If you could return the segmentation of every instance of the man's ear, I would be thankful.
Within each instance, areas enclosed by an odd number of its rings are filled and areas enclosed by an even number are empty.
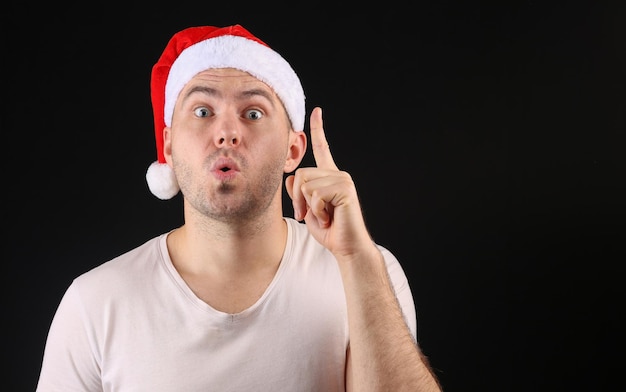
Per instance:
[[[302,160],[306,152],[307,144],[307,139],[306,135],[304,131],[290,131],[289,140],[289,149],[287,157],[284,168],[284,173],[290,173],[294,171],[298,166]]]
[[[163,130],[163,152],[165,159],[168,164],[168,165],[172,166],[171,151],[171,127],[166,126]]]

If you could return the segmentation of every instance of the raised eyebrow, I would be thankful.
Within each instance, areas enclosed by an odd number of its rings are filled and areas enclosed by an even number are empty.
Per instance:
[[[273,108],[274,106],[274,101],[273,97],[268,91],[261,89],[251,89],[249,90],[245,90],[239,93],[238,97],[242,99],[258,96],[264,97],[271,105]]]
[[[239,99],[244,99],[256,96],[260,96],[265,98],[269,102],[272,107],[274,107],[274,102],[273,97],[270,93],[265,90],[261,89],[252,89],[248,90],[244,90],[238,94]],[[189,97],[195,93],[200,93],[208,95],[208,96],[221,97],[222,95],[220,91],[216,89],[210,87],[202,86],[194,86],[187,92],[183,98],[183,102]]]
[[[217,90],[209,87],[203,86],[194,86],[187,92],[183,98],[183,101],[195,93],[202,93],[211,96],[221,96],[220,92]]]

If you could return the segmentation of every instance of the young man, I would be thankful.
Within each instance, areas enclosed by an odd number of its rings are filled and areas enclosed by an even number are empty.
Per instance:
[[[37,391],[361,391],[439,391],[439,385],[416,343],[416,312],[407,279],[397,259],[386,249],[373,242],[365,225],[355,187],[349,174],[337,169],[325,138],[321,108],[314,108],[310,117],[310,141],[317,167],[298,168],[306,150],[304,93],[297,75],[283,58],[240,25],[221,28],[208,26],[188,28],[174,35],[153,70],[151,85],[158,159],[149,167],[146,177],[152,194],[166,200],[181,192],[184,200],[184,224],[76,278],[68,289],[57,310],[49,332]],[[287,172],[285,187],[293,202],[295,219],[282,216],[282,180]]]

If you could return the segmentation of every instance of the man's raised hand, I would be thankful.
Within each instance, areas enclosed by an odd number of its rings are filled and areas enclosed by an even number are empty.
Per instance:
[[[287,177],[286,182],[286,188],[293,204],[295,219],[305,221],[310,231],[318,241],[334,253],[348,254],[353,251],[352,247],[363,243],[362,240],[370,240],[363,219],[354,183],[351,177],[347,172],[339,170],[333,158],[324,132],[321,108],[317,107],[312,110],[310,119],[311,143],[316,166],[297,169],[294,175]]]

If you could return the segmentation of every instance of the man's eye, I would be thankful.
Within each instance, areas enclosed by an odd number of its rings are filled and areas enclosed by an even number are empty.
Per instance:
[[[198,117],[207,117],[211,114],[210,110],[205,107],[201,107],[194,109],[194,114]]]
[[[258,120],[262,118],[263,116],[262,112],[258,110],[253,109],[251,110],[246,111],[245,116],[247,119],[254,120]]]

